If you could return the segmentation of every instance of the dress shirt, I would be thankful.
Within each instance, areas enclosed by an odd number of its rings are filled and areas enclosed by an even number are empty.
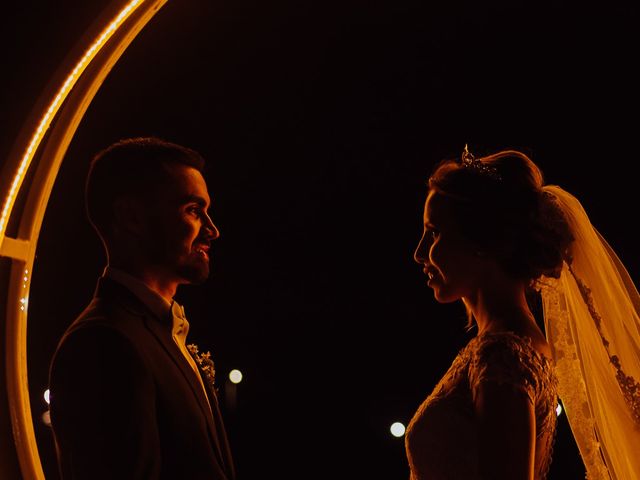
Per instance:
[[[103,276],[111,279],[121,284],[129,290],[159,318],[166,318],[170,313],[172,316],[172,338],[196,375],[203,390],[210,408],[211,408],[208,394],[203,382],[201,375],[193,357],[188,351],[186,347],[186,339],[189,329],[189,325],[183,307],[174,300],[170,302],[149,287],[141,280],[119,269],[107,266],[105,270]]]

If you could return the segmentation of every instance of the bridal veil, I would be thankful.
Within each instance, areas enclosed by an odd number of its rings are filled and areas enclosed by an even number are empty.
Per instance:
[[[640,296],[624,266],[611,247],[592,225],[587,214],[577,199],[560,187],[549,185],[544,187],[544,194],[561,209],[575,238],[559,279],[543,277],[538,283],[542,298],[546,333],[553,352],[559,384],[558,391],[590,480],[639,480],[640,474]]]

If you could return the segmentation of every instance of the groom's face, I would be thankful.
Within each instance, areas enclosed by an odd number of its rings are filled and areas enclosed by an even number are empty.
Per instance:
[[[143,238],[147,252],[147,257],[153,268],[167,279],[183,284],[201,283],[208,278],[211,247],[212,240],[219,238],[219,232],[209,216],[209,210],[211,203],[206,183],[201,173],[195,168],[179,164],[166,165],[167,176],[166,183],[157,187],[145,207],[147,213]]]

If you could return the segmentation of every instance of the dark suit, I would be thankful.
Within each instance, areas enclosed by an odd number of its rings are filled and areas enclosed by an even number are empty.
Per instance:
[[[216,396],[207,385],[211,410],[197,377],[171,336],[172,320],[168,311],[166,318],[158,318],[127,288],[108,278],[100,278],[94,299],[65,333],[55,353],[50,372],[51,417],[62,479],[194,479],[233,480],[234,468]]]

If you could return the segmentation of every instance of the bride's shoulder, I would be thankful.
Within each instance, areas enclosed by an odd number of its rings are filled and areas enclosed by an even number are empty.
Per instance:
[[[514,361],[527,364],[544,363],[550,361],[551,357],[551,350],[543,335],[530,334],[526,332],[500,331],[496,332],[488,332],[477,335],[470,343],[470,347],[476,360],[482,362],[498,362],[510,364]]]
[[[471,352],[468,372],[470,384],[476,386],[489,382],[496,382],[500,384],[510,384],[519,388],[523,388],[532,399],[536,398],[546,392],[552,392],[554,383],[554,370],[551,361],[533,346],[533,340],[529,337],[519,335],[512,332],[493,332],[479,335],[470,342]]]

